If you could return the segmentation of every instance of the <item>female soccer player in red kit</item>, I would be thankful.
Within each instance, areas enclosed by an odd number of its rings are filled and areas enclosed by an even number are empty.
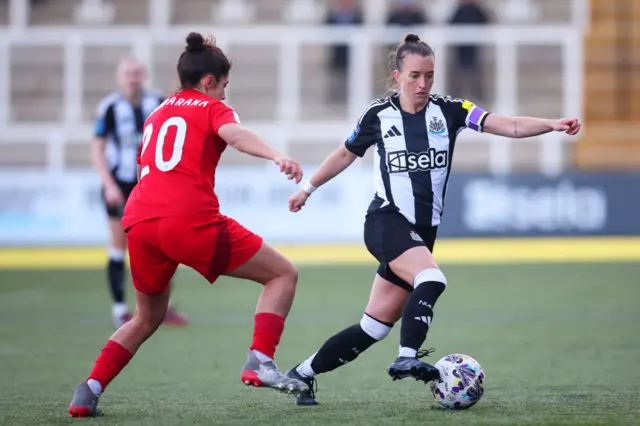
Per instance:
[[[231,65],[224,53],[211,41],[206,41],[199,33],[191,33],[187,38],[187,47],[180,57],[177,67],[182,89],[168,98],[149,116],[145,124],[139,160],[139,181],[128,200],[122,222],[128,238],[132,278],[136,293],[136,312],[132,320],[115,332],[100,353],[88,378],[77,386],[68,412],[74,417],[99,416],[98,399],[103,391],[128,363],[138,349],[156,330],[163,320],[170,295],[169,281],[180,263],[196,270],[212,283],[221,275],[252,280],[264,285],[256,310],[253,340],[241,377],[244,384],[296,393],[307,389],[307,385],[296,379],[286,378],[272,360],[295,294],[297,271],[290,262],[261,239],[234,220],[221,214],[214,190],[215,169],[227,144],[250,155],[274,161],[287,176],[299,183],[302,177],[300,165],[263,142],[258,136],[241,126],[235,111],[223,103]]]

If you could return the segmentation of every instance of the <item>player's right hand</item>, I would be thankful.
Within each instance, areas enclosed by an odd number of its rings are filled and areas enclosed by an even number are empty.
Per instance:
[[[110,184],[105,186],[104,193],[106,204],[111,207],[115,207],[120,206],[124,204],[124,196],[122,192],[118,186],[114,184]]]
[[[299,163],[292,159],[284,156],[275,159],[274,162],[279,165],[280,171],[286,174],[289,179],[295,179],[296,184],[300,183],[303,176],[303,172],[301,167]]]
[[[569,135],[576,135],[580,130],[581,124],[577,118],[562,118],[564,119],[556,120],[552,121],[552,127],[554,131],[561,131],[566,133]]]
[[[300,189],[291,196],[289,200],[289,210],[292,212],[296,212],[300,211],[305,204],[310,195],[310,194],[302,189]]]

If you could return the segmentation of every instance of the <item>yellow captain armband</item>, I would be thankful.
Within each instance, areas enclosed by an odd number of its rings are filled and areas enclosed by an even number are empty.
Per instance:
[[[467,100],[464,100],[462,104],[462,108],[463,108],[468,111],[470,111],[475,105],[471,102]]]

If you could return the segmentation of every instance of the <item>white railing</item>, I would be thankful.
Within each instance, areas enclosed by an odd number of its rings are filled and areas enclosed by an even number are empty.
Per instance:
[[[246,123],[285,149],[292,139],[314,142],[340,141],[349,134],[357,118],[371,99],[373,46],[396,43],[409,28],[401,29],[369,25],[358,28],[289,25],[281,26],[258,25],[229,27],[196,25],[192,26],[169,26],[167,8],[172,7],[169,0],[150,2],[150,26],[122,26],[91,29],[62,26],[28,27],[28,0],[11,0],[10,26],[0,30],[0,142],[47,140],[49,149],[48,163],[50,171],[61,171],[64,167],[64,145],[67,140],[90,140],[91,126],[81,120],[83,45],[129,45],[148,63],[153,62],[154,45],[182,45],[185,36],[189,31],[213,32],[222,48],[231,44],[278,45],[280,49],[279,74],[276,120],[267,122]],[[438,69],[447,63],[445,46],[471,42],[494,46],[497,60],[495,79],[496,94],[495,111],[507,115],[518,115],[517,48],[524,45],[560,46],[562,50],[562,115],[583,118],[583,25],[482,26],[454,27],[432,25],[410,29],[417,32],[434,47],[438,55]],[[16,124],[11,121],[10,84],[11,47],[26,45],[49,46],[64,46],[63,122],[43,124]],[[305,121],[300,118],[301,48],[304,44],[326,44],[349,43],[352,59],[348,79],[348,116],[339,121]],[[511,170],[510,151],[514,142],[503,138],[464,132],[460,138],[465,142],[490,141],[490,169],[496,173],[505,173]],[[548,134],[541,138],[541,171],[551,175],[562,171],[562,146],[565,140],[557,134]],[[440,70],[433,92],[443,93],[447,83],[447,74]],[[583,13],[583,9],[574,6],[574,13]],[[584,0],[576,0],[574,4],[585,4]]]

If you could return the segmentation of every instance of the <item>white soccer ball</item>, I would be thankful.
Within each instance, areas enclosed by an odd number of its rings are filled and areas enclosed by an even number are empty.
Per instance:
[[[452,409],[465,409],[470,407],[477,403],[481,398],[484,392],[484,386],[485,374],[482,368],[478,362],[470,356],[462,354],[450,354],[440,359],[434,366],[440,371],[440,379],[432,381],[429,384],[432,392],[436,400],[445,407]]]

